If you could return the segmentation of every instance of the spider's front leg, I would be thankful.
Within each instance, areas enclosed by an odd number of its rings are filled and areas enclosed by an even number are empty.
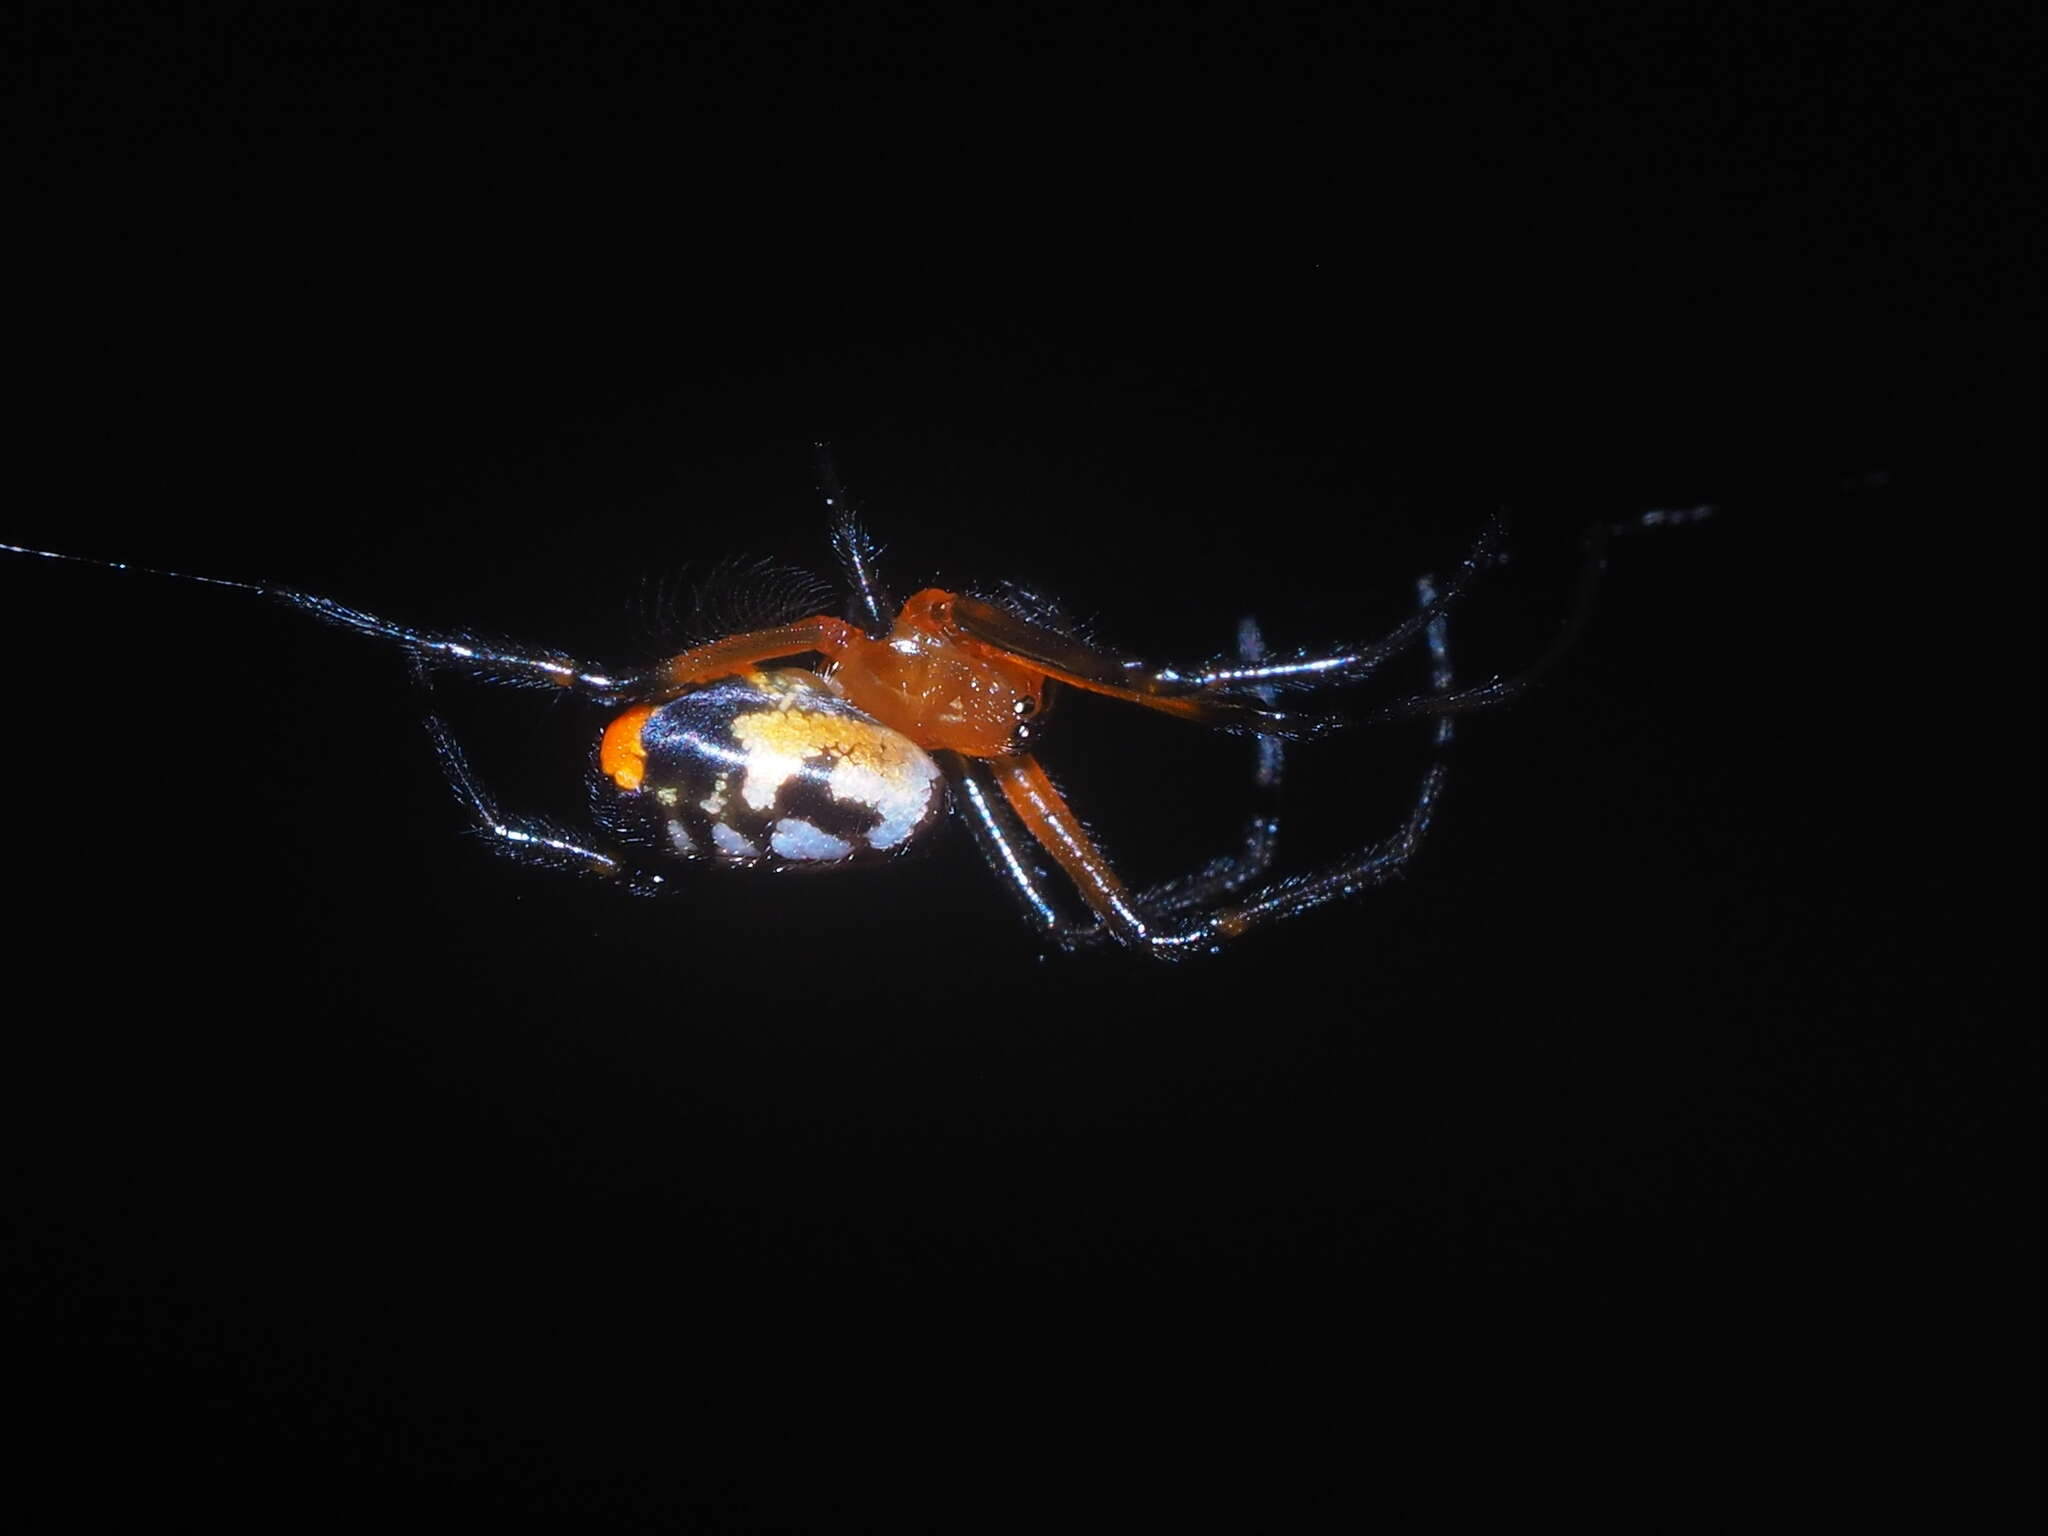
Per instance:
[[[1369,642],[1274,657],[1263,655],[1184,666],[1162,666],[1106,653],[991,604],[961,596],[952,603],[952,621],[965,636],[1068,685],[1212,727],[1286,739],[1304,739],[1356,722],[1312,711],[1278,707],[1277,692],[1362,683],[1425,637],[1481,573],[1498,563],[1505,533],[1498,518],[1489,521],[1449,580],[1431,588],[1431,597],[1389,632]],[[1438,693],[1422,712],[1446,713],[1496,702],[1508,696],[1498,681],[1462,695]]]
[[[1009,885],[1040,932],[1064,949],[1097,944],[1110,935],[1103,921],[1077,921],[1067,916],[1045,887],[1052,876],[1038,861],[1042,848],[1013,813],[987,762],[946,754],[947,768],[963,818],[995,872]],[[1280,827],[1279,800],[1285,762],[1285,744],[1275,736],[1258,736],[1255,749],[1254,802],[1238,851],[1213,858],[1206,865],[1136,893],[1133,904],[1154,919],[1210,906],[1257,880],[1270,867],[1276,852]],[[1262,660],[1266,652],[1257,622],[1248,616],[1239,625],[1238,656],[1247,665]]]
[[[1393,835],[1322,872],[1273,883],[1238,902],[1202,910],[1170,886],[1163,900],[1133,897],[1034,759],[1023,755],[994,759],[985,765],[989,780],[1017,821],[1052,855],[1099,920],[1094,930],[1064,924],[1026,877],[1016,881],[1043,914],[1040,924],[1064,943],[1084,942],[1103,934],[1166,959],[1214,947],[1257,926],[1289,917],[1392,879],[1415,857],[1430,826],[1446,777],[1445,755],[1456,729],[1451,713],[1439,714],[1433,733],[1435,750],[1407,816]],[[1454,697],[1447,630],[1438,590],[1427,577],[1418,583],[1419,613],[1426,616],[1422,631],[1427,640],[1432,691],[1436,697]],[[1205,895],[1231,895],[1246,879],[1206,882],[1199,878],[1189,884]],[[1001,838],[996,817],[981,809],[981,820]]]
[[[987,770],[994,787],[1026,830],[1051,855],[1111,937],[1121,943],[1166,956],[1208,944],[1212,937],[1205,924],[1181,922],[1150,923],[1100,850],[1032,755],[1019,754],[987,760]]]
[[[1238,852],[1217,857],[1201,868],[1144,889],[1137,898],[1142,909],[1157,916],[1208,908],[1262,876],[1276,857],[1280,827],[1280,797],[1286,757],[1285,741],[1276,735],[1255,737],[1255,763],[1252,783],[1254,803]],[[1241,662],[1254,665],[1267,655],[1257,620],[1247,616],[1239,624],[1238,651]],[[1270,687],[1252,689],[1253,695],[1270,705],[1275,693]]]
[[[1406,815],[1394,834],[1323,871],[1274,883],[1233,906],[1216,911],[1209,920],[1216,939],[1235,937],[1256,926],[1295,916],[1330,901],[1347,897],[1397,878],[1416,857],[1430,827],[1447,778],[1448,752],[1455,735],[1455,710],[1437,713],[1432,735],[1434,750]],[[1434,612],[1426,630],[1432,691],[1422,699],[1457,699],[1448,645],[1448,626],[1436,604],[1436,587],[1426,576],[1417,582],[1423,612]]]
[[[1290,740],[1314,738],[1344,728],[1427,716],[1440,718],[1504,704],[1522,695],[1569,651],[1588,620],[1605,565],[1609,537],[1704,518],[1716,509],[1702,507],[1595,525],[1586,531],[1576,591],[1566,617],[1548,647],[1518,673],[1493,677],[1474,685],[1397,698],[1351,716],[1278,706],[1278,693],[1359,684],[1432,631],[1477,576],[1499,562],[1505,532],[1498,518],[1490,521],[1450,579],[1402,623],[1372,642],[1272,657],[1178,667],[1154,665],[1093,650],[1066,636],[1042,631],[1025,620],[965,597],[955,603],[957,621],[964,634],[1031,664],[1051,679],[1211,727]]]

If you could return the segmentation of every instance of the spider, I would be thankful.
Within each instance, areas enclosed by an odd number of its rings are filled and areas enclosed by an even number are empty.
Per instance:
[[[928,587],[895,605],[878,570],[878,550],[841,485],[827,444],[817,444],[818,479],[831,519],[831,543],[851,589],[845,616],[820,612],[713,640],[640,670],[609,671],[561,653],[499,646],[468,635],[420,630],[296,589],[143,567],[0,543],[1,550],[250,592],[403,649],[423,690],[436,668],[572,694],[611,712],[596,743],[589,799],[594,832],[580,834],[502,813],[437,712],[424,719],[444,774],[479,828],[508,857],[614,880],[644,895],[673,890],[676,865],[816,869],[887,861],[902,855],[953,806],[1042,937],[1066,950],[1110,942],[1164,960],[1216,949],[1232,938],[1388,882],[1416,858],[1442,793],[1456,715],[1515,698],[1568,644],[1587,612],[1607,533],[1706,516],[1713,508],[1652,514],[1590,534],[1573,614],[1552,646],[1523,674],[1454,687],[1446,616],[1477,575],[1501,558],[1502,523],[1490,519],[1447,580],[1418,579],[1415,606],[1375,641],[1274,657],[1254,621],[1241,622],[1234,657],[1188,666],[1155,665],[1092,646],[1056,619],[1042,602],[1012,590],[995,599]],[[1127,888],[1033,754],[1046,705],[1059,688],[1078,689],[1256,740],[1255,805],[1238,851],[1149,890]],[[1275,807],[1287,742],[1311,739],[1350,724],[1431,718],[1434,750],[1395,832],[1319,872],[1268,881],[1279,828]],[[1428,689],[1349,717],[1292,706],[1292,696],[1361,683],[1417,647],[1427,659]],[[1067,879],[1089,915],[1069,916],[1055,897],[1041,850]]]

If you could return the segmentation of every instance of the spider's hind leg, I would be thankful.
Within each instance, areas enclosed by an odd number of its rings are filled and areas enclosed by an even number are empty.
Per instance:
[[[673,888],[665,876],[645,869],[622,847],[598,847],[544,821],[507,819],[483,786],[458,739],[430,704],[422,718],[447,783],[472,817],[477,833],[489,839],[494,851],[519,862],[614,881],[635,894],[656,895]],[[423,660],[415,653],[410,657],[415,683],[423,695],[432,695],[431,681]]]

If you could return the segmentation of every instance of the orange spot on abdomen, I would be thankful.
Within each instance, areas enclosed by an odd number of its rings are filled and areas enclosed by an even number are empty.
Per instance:
[[[599,756],[600,769],[624,791],[637,791],[643,782],[647,756],[640,736],[645,723],[655,710],[654,705],[641,705],[622,713],[609,724],[602,739]]]

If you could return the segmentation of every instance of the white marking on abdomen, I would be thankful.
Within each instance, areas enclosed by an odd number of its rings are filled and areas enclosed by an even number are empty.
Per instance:
[[[808,821],[791,817],[776,822],[770,845],[775,853],[787,859],[806,861],[827,861],[844,859],[854,851],[854,845],[830,834]]]

